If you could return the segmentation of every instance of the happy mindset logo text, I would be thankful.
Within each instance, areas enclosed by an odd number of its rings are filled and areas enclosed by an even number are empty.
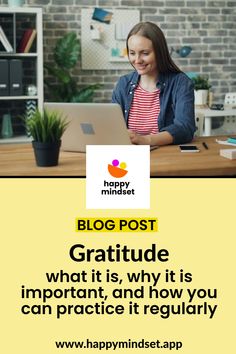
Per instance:
[[[129,181],[108,181],[104,180],[104,184],[103,185],[104,189],[101,190],[101,194],[104,195],[133,195],[135,194],[135,190],[129,188],[131,182]],[[125,176],[128,172],[128,170],[126,170],[127,165],[124,161],[120,163],[118,159],[113,159],[112,164],[108,164],[108,171],[111,176],[117,179],[117,178],[121,178]]]

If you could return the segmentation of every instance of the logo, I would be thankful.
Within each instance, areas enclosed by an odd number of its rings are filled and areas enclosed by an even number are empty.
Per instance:
[[[107,145],[86,145],[86,209],[145,209],[150,208],[150,147],[147,145],[109,145],[109,149]]]
[[[120,178],[125,176],[126,175],[128,171],[124,169],[127,167],[127,166],[125,162],[123,162],[119,163],[119,160],[115,159],[112,162],[112,164],[108,164],[108,170],[111,176],[115,177],[116,178]]]

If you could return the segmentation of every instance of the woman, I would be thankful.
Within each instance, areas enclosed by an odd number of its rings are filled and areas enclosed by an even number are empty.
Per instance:
[[[180,144],[190,142],[193,137],[195,129],[194,108],[194,91],[192,81],[175,65],[170,56],[165,38],[163,33],[158,26],[150,22],[141,22],[134,26],[128,35],[126,42],[129,60],[135,71],[120,78],[113,92],[112,98],[112,102],[117,103],[121,106],[129,131],[131,142],[135,144],[159,145],[174,144]]]

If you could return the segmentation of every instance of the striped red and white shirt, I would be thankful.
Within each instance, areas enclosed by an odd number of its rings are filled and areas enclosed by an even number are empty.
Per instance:
[[[153,93],[145,90],[139,85],[138,85],[135,90],[129,114],[128,124],[128,128],[133,131],[139,134],[144,135],[154,134],[158,133],[158,118],[160,111],[160,89],[156,89]]]

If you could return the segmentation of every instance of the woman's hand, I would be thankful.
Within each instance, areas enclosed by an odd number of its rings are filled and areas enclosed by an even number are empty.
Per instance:
[[[132,144],[141,145],[150,145],[151,141],[150,135],[140,135],[134,132],[135,131],[128,130],[129,136]]]
[[[173,138],[171,134],[169,132],[165,131],[161,132],[157,134],[149,135],[140,135],[134,132],[135,131],[128,130],[129,136],[132,144],[140,145],[144,145],[159,146],[171,144],[173,143]]]

